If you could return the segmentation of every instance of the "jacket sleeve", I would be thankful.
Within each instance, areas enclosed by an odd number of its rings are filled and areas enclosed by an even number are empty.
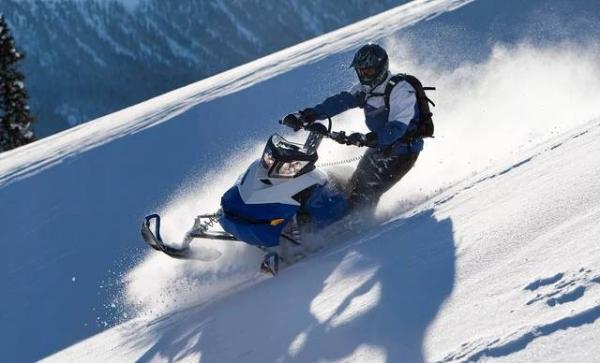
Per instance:
[[[411,124],[411,121],[416,118],[417,110],[417,105],[416,92],[412,86],[407,82],[399,82],[392,90],[390,94],[390,107],[388,121],[385,125],[383,135],[379,135],[379,142],[381,146],[386,146],[400,139],[406,132]]]
[[[316,114],[318,119],[324,119],[335,116],[353,108],[359,107],[361,98],[359,89],[358,91],[356,87],[349,91],[345,91],[327,98],[321,103],[313,107],[308,109]]]

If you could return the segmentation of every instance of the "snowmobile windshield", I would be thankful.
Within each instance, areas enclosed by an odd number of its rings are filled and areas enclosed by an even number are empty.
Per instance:
[[[296,177],[312,170],[313,169],[318,157],[316,152],[309,153],[304,149],[303,145],[291,142],[276,134],[271,136],[264,150],[261,160],[262,165],[268,172],[269,177],[276,178],[291,178]]]

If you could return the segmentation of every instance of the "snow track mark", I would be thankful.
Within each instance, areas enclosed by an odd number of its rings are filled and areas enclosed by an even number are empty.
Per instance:
[[[534,298],[529,300],[525,305],[531,305],[540,301],[544,301],[547,305],[551,307],[575,301],[583,297],[588,287],[597,282],[600,277],[589,277],[593,270],[583,268],[572,274],[567,278],[565,278],[565,273],[559,273],[553,276],[536,280],[526,286],[524,290],[531,291],[535,291],[539,289],[544,291],[538,293]]]
[[[502,357],[515,353],[524,349],[537,338],[547,336],[559,331],[577,327],[593,323],[600,318],[600,305],[596,305],[579,313],[545,324],[532,327],[522,331],[514,333],[502,339],[496,339],[486,344],[463,344],[458,352],[449,354],[439,362],[471,362],[478,361],[485,357]]]
[[[558,304],[562,304],[574,301],[582,297],[585,293],[586,287],[582,286],[579,286],[574,289],[566,293],[562,294],[555,298],[550,298],[545,302],[550,306],[554,306]]]
[[[551,277],[545,278],[543,278],[536,280],[525,287],[525,290],[533,291],[536,290],[542,286],[553,284],[557,282],[563,278],[564,274],[565,273],[559,273]]]
[[[532,155],[511,165],[509,167],[477,180],[465,186],[451,194],[442,193],[442,197],[433,203],[434,207],[447,203],[454,198],[464,192],[474,188],[484,182],[495,179],[497,177],[503,176],[516,169],[529,163],[538,157],[548,152],[552,152],[556,149],[565,145],[571,141],[576,139],[589,133],[595,129],[600,128],[600,124],[597,119],[584,126],[583,125],[584,130],[580,129],[574,134],[566,134],[563,136],[563,140],[553,145],[544,147],[543,149],[532,153]]]
[[[600,317],[600,305],[597,301],[586,309],[571,310],[569,315],[550,322],[529,327],[523,327],[501,338],[482,338],[472,341],[463,343],[455,352],[449,354],[438,362],[471,362],[478,361],[484,358],[503,357],[523,350],[536,339],[550,335],[556,332],[595,323]],[[547,308],[555,309],[561,305],[577,301],[584,297],[587,289],[600,282],[600,275],[592,275],[593,270],[581,267],[578,271],[568,274],[564,272],[557,273],[551,276],[537,279],[528,284],[523,290],[527,292],[539,291],[534,298],[528,301],[525,305],[532,305],[539,302],[544,302]]]

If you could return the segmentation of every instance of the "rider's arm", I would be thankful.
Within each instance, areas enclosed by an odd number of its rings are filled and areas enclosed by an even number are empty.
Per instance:
[[[407,82],[403,81],[394,86],[390,94],[390,107],[388,121],[384,128],[384,132],[379,135],[379,146],[386,146],[391,144],[401,138],[408,129],[411,122],[415,117],[418,109],[415,89]]]
[[[348,110],[354,108],[359,107],[362,98],[359,91],[363,90],[358,86],[354,86],[350,91],[345,91],[327,98],[321,103],[311,108],[306,109],[305,111],[313,112],[318,120],[324,119],[335,116]]]

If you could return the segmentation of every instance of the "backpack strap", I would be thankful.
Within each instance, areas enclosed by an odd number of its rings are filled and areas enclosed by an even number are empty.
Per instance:
[[[395,85],[404,80],[405,80],[404,74],[397,74],[393,76],[392,76],[386,85],[386,87],[384,93],[384,101],[385,105],[388,110],[390,109],[390,98],[391,92]]]
[[[435,90],[435,87],[423,87],[420,81],[416,77],[409,75],[400,73],[391,77],[386,86],[384,94],[384,99],[385,105],[388,110],[390,109],[390,96],[394,86],[402,81],[405,81],[411,85],[416,95],[417,105],[420,112],[420,122],[414,135],[406,135],[405,138],[410,139],[416,137],[433,137],[433,127],[432,114],[428,105],[430,104],[435,107],[435,103],[427,97],[425,90]]]
[[[391,77],[386,86],[385,90],[383,94],[386,107],[389,111],[390,105],[389,101],[391,93],[395,85],[402,81],[408,82],[414,88],[418,98],[419,96],[419,87],[424,91],[435,91],[437,87],[425,87],[420,84],[416,85],[411,82],[408,75],[400,73],[395,75]],[[420,97],[424,97],[431,105],[435,107],[435,103],[424,94]]]

